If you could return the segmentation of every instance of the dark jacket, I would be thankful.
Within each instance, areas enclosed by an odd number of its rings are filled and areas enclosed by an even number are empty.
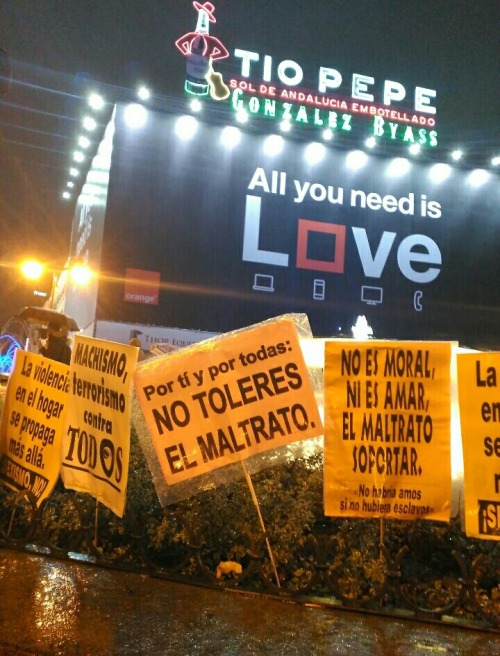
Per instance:
[[[49,335],[47,339],[47,343],[46,347],[42,347],[39,349],[39,353],[48,358],[69,365],[71,358],[71,349],[65,338],[59,338],[52,335]]]

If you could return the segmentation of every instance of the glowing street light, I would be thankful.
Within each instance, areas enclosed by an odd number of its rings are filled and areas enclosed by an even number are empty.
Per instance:
[[[87,285],[93,277],[93,272],[89,267],[84,264],[77,262],[70,267],[69,268],[69,274],[72,281],[76,284],[83,286]]]
[[[41,278],[45,269],[44,265],[38,261],[33,259],[29,259],[24,261],[20,265],[20,269],[24,277],[30,280],[37,280]]]
[[[52,275],[51,291],[46,303],[51,309],[53,306],[57,281],[60,274],[67,272],[72,282],[79,286],[86,286],[92,279],[94,274],[90,268],[80,261],[76,261],[61,269],[56,269],[50,268],[41,262],[35,259],[26,259],[20,265],[20,270],[23,276],[29,280],[34,281],[40,280],[44,274],[49,273]]]

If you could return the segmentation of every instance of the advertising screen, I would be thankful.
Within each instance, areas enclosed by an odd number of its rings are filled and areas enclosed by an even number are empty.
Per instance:
[[[117,106],[102,252],[103,279],[98,289],[97,319],[222,332],[234,329],[291,311],[306,312],[315,336],[349,335],[358,315],[365,315],[376,337],[407,339],[457,339],[469,345],[496,344],[500,330],[500,233],[498,229],[500,193],[497,176],[485,171],[469,171],[402,157],[390,158],[336,148],[334,143],[311,143],[278,134],[256,133],[205,121],[201,118],[145,109],[140,120],[130,121],[130,106]],[[159,282],[153,303],[143,301],[147,296],[125,293],[133,270]]]

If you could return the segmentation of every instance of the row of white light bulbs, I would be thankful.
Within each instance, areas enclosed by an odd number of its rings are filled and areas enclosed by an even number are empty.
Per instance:
[[[198,126],[198,121],[192,116],[186,115],[178,118],[175,125],[175,133],[181,140],[190,140],[195,136]],[[406,157],[394,157],[388,164],[385,174],[391,177],[402,177],[408,173],[411,168],[411,163]],[[326,154],[327,150],[323,144],[318,142],[311,142],[305,147],[304,156],[308,164],[314,165],[322,161]],[[272,134],[265,138],[263,145],[263,151],[268,156],[277,156],[284,150],[285,140],[280,135]],[[354,150],[347,153],[346,158],[346,166],[349,170],[354,171],[362,169],[368,162],[368,156],[363,150]],[[237,146],[241,139],[241,132],[236,126],[226,126],[221,133],[221,143],[226,147],[231,148]],[[445,163],[436,163],[430,167],[429,175],[432,181],[437,183],[442,182],[450,176],[453,170],[451,166]],[[469,174],[467,180],[472,187],[479,187],[486,183],[490,177],[490,173],[484,169],[474,169]]]
[[[129,127],[135,128],[142,127],[146,119],[146,109],[140,105],[130,104],[125,117]],[[203,109],[203,103],[196,98],[191,101],[190,106],[192,112],[197,113]],[[244,110],[239,110],[236,114],[236,120],[244,125],[249,119],[248,113]],[[464,157],[464,151],[457,149],[451,153],[451,158],[454,162],[458,162]],[[377,144],[377,138],[373,136],[366,138],[365,144],[366,148],[371,149],[375,148]],[[280,128],[282,132],[290,132],[292,128],[292,123],[287,120],[280,121]],[[416,156],[421,152],[421,146],[418,144],[411,144],[408,149],[411,155]],[[145,101],[150,97],[148,90],[143,87],[138,92],[138,98]],[[322,134],[324,140],[329,141],[333,139],[335,133],[330,129],[325,129]],[[500,166],[500,156],[496,156],[491,159],[491,164],[493,167]],[[189,135],[189,129],[186,125],[186,134]],[[230,146],[233,145],[229,141],[226,145]]]
[[[236,120],[243,124],[247,123],[249,119],[249,115],[246,110],[241,109],[236,112]],[[451,159],[455,162],[461,161],[465,153],[460,149],[455,149],[451,154]],[[282,120],[280,123],[280,131],[287,133],[292,130],[292,123],[288,120]],[[200,112],[203,106],[199,99],[193,99],[190,104],[192,112]],[[422,149],[420,144],[412,143],[408,148],[409,153],[414,156],[418,155]],[[376,148],[377,143],[377,137],[371,136],[365,140],[365,146],[370,149]],[[325,141],[331,141],[334,136],[334,132],[328,128],[321,133]],[[494,156],[491,160],[491,166],[495,167],[500,166],[500,156]]]
[[[146,122],[147,110],[141,105],[133,103],[126,108],[125,119],[130,128],[140,128]],[[191,139],[197,129],[197,120],[192,116],[179,117],[176,127],[176,133],[180,139]],[[86,135],[81,135],[78,140],[79,150],[74,151],[73,158],[75,165],[70,168],[69,173],[72,178],[77,178],[80,172],[76,165],[85,162],[85,151],[92,143]],[[310,143],[305,152],[306,161],[311,164],[317,163],[323,159],[325,152],[323,144]],[[235,126],[228,126],[222,132],[222,142],[227,147],[235,147],[241,139],[241,132]],[[284,147],[283,139],[277,135],[271,135],[265,140],[264,151],[267,155],[278,155]],[[402,176],[410,169],[410,163],[406,158],[400,157],[393,160],[388,169],[388,175]],[[363,151],[357,150],[348,154],[346,164],[352,170],[360,169],[367,163],[367,156]],[[451,167],[443,163],[437,163],[431,169],[431,178],[436,181],[443,181],[451,174]],[[475,169],[469,176],[470,183],[476,187],[485,183],[489,176],[485,169]],[[105,101],[99,94],[93,93],[88,98],[89,108],[98,111],[104,107]],[[91,132],[98,126],[96,121],[91,115],[83,118],[84,131]],[[140,87],[137,92],[137,98],[144,103],[150,98],[150,91],[145,87]],[[71,191],[75,186],[74,180],[68,180],[62,197],[68,201],[72,196]],[[243,110],[236,113],[236,119],[243,124],[248,121],[248,113]],[[201,111],[203,104],[197,99],[193,99],[190,105],[193,112]],[[452,161],[459,162],[463,156],[463,151],[457,149],[451,153]],[[370,149],[376,147],[377,141],[372,135],[365,142],[365,146]],[[421,149],[418,144],[411,144],[408,149],[411,155],[418,155]],[[280,127],[283,132],[291,131],[292,124],[288,121],[282,121]],[[333,138],[333,131],[328,129],[323,132],[323,137],[327,142]],[[495,167],[500,165],[500,155],[492,158],[491,165]]]
[[[73,152],[73,160],[74,164],[69,170],[69,174],[72,179],[76,178],[80,175],[80,171],[77,165],[82,164],[86,159],[85,152],[91,144],[91,140],[85,133],[78,137],[78,149]],[[105,105],[105,101],[103,97],[96,93],[91,93],[88,98],[88,106],[95,111],[99,111],[103,109]],[[96,129],[98,124],[95,118],[90,115],[86,115],[83,119],[82,125],[85,132],[90,133]],[[61,195],[66,200],[72,199],[72,191],[75,187],[75,182],[69,179],[66,184],[66,188]]]

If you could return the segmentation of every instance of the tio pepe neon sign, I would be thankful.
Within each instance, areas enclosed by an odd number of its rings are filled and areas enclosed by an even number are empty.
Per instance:
[[[320,65],[317,75],[317,87],[316,91],[300,88],[304,78],[304,71],[301,65],[289,58],[275,64],[272,56],[238,48],[234,49],[234,58],[240,61],[240,74],[230,78],[226,86],[220,73],[214,73],[212,61],[228,57],[229,53],[219,40],[209,34],[209,25],[216,22],[214,16],[215,6],[208,1],[202,5],[196,0],[193,4],[198,13],[196,29],[176,41],[176,46],[187,59],[185,91],[190,95],[208,96],[220,101],[230,97],[230,105],[235,112],[244,112],[318,128],[350,132],[358,118],[371,120],[371,132],[373,136],[433,147],[438,145],[438,134],[436,130],[436,90],[420,86],[414,86],[410,104],[406,87],[397,80],[385,80],[379,85],[371,75],[353,73],[350,77],[350,98],[335,95],[344,86],[344,75],[337,69]]]
[[[283,60],[276,68],[276,74],[281,84],[287,87],[296,87],[302,83],[304,76],[302,67],[293,60]],[[351,96],[353,100],[369,103],[375,103],[375,96],[369,91],[375,83],[375,79],[371,76],[354,73],[351,80]],[[318,76],[318,94],[326,94],[339,89],[343,83],[343,75],[336,69],[320,66]],[[414,91],[414,111],[429,114],[436,115],[436,108],[430,104],[437,95],[435,90],[417,86]],[[400,82],[389,80],[384,80],[382,98],[380,99],[385,106],[390,106],[395,102],[402,102],[406,97],[406,89]],[[241,59],[241,76],[247,79],[251,77],[251,65],[260,61],[259,53],[244,50],[236,49],[234,53],[235,58]],[[271,56],[264,55],[262,67],[262,77],[263,87],[270,84],[273,78],[273,60]],[[276,90],[276,87],[267,86],[267,91]]]
[[[318,74],[318,91],[303,90],[299,86],[305,77],[302,67],[294,60],[283,60],[276,67],[270,54],[261,58],[258,52],[236,49],[234,56],[241,60],[240,76],[231,78],[228,83],[231,90],[231,106],[235,112],[244,111],[313,127],[350,132],[358,117],[371,119],[371,134],[376,137],[386,137],[393,140],[399,139],[405,142],[434,147],[438,145],[438,134],[434,128],[436,124],[436,107],[432,104],[437,95],[435,90],[418,86],[414,88],[412,109],[401,109],[401,103],[407,98],[407,90],[399,81],[384,80],[380,90],[380,98],[374,97],[373,88],[377,88],[375,78],[354,72],[351,77],[351,95],[349,99],[331,95],[343,85],[343,75],[336,69],[320,66]],[[254,73],[259,66],[260,81],[256,81]]]

